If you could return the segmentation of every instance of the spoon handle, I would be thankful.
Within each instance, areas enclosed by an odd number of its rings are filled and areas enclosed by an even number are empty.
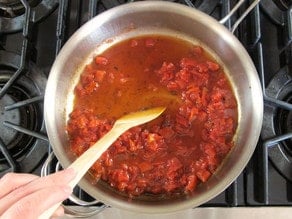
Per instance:
[[[71,164],[68,168],[73,168],[76,172],[76,176],[69,184],[72,189],[77,185],[80,180],[85,174],[88,170],[95,162],[108,148],[111,144],[115,142],[118,137],[130,127],[118,125],[114,125],[112,129],[107,133],[98,141],[87,150]],[[48,219],[57,209],[61,204],[63,202],[60,202],[45,211],[39,218],[40,219]]]
[[[108,148],[110,146],[115,142],[120,135],[126,131],[123,127],[119,126],[115,126],[98,141],[87,150],[71,164],[68,168],[73,168],[76,172],[77,173],[76,177],[68,184],[73,188],[77,185],[81,178],[85,175],[88,170],[96,161]]]

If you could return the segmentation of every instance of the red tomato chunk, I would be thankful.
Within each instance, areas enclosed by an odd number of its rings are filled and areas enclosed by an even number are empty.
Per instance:
[[[190,193],[194,191],[199,183],[205,183],[212,175],[233,146],[233,138],[237,125],[237,102],[229,82],[222,68],[202,47],[174,38],[163,36],[144,36],[120,42],[95,58],[92,63],[86,66],[75,89],[75,99],[74,108],[70,116],[67,126],[71,149],[78,157],[106,133],[110,130],[115,120],[124,114],[142,109],[146,107],[167,106],[166,112],[155,120],[147,124],[133,128],[124,133],[101,157],[93,166],[90,171],[97,181],[102,179],[117,190],[125,193],[132,197],[144,193],[159,194]]]

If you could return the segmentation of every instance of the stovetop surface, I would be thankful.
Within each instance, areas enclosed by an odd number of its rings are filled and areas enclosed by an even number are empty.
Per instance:
[[[39,173],[42,165],[52,151],[47,138],[43,118],[43,98],[46,81],[53,62],[57,54],[68,38],[84,23],[99,13],[118,5],[132,2],[124,0],[92,0],[86,1],[70,0],[50,1],[44,0],[39,3],[32,3],[30,16],[21,13],[21,9],[17,8],[13,11],[5,12],[6,5],[0,1],[0,98],[1,121],[0,148],[0,174],[3,175],[7,171]],[[291,74],[292,64],[292,8],[289,0],[262,0],[239,26],[235,33],[250,55],[259,73],[265,96],[265,112],[262,133],[256,149],[252,158],[240,176],[226,190],[210,201],[206,203],[201,207],[264,206],[292,206],[292,120],[291,116],[292,90]],[[219,20],[234,6],[237,1],[231,0],[178,0],[174,2],[188,5],[202,11]],[[235,21],[244,11],[249,4],[247,0],[236,14],[225,24],[229,29]],[[75,192],[84,199],[91,200],[85,193],[79,190]],[[22,14],[14,17],[18,13]],[[283,141],[278,142],[278,138]],[[67,204],[72,204],[69,200]]]

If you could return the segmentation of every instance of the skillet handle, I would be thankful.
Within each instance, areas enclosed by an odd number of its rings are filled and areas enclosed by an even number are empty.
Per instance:
[[[256,5],[261,1],[259,0],[254,0],[241,16],[238,18],[231,28],[231,32],[234,33],[234,32],[239,25],[242,21],[249,13],[252,9],[256,7]],[[245,1],[246,0],[239,0],[238,2],[226,16],[219,21],[219,23],[223,24],[227,22],[231,17],[239,8]]]

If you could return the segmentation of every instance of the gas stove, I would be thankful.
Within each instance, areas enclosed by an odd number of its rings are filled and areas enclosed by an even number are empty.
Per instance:
[[[113,7],[135,1],[133,0],[90,0],[86,1],[74,0],[0,0],[0,109],[1,113],[0,122],[0,177],[8,172],[18,172],[40,174],[54,171],[59,168],[56,158],[53,158],[52,149],[46,135],[43,113],[43,99],[47,78],[54,59],[68,38],[84,23],[98,14]],[[245,207],[292,206],[292,56],[292,6],[290,0],[261,0],[240,24],[234,33],[244,46],[253,60],[260,77],[264,96],[264,119],[261,135],[252,158],[240,176],[223,192],[216,197],[199,207],[205,208],[210,207]],[[233,7],[238,2],[234,0],[171,0],[178,3],[193,7],[208,14],[218,20],[222,19]],[[96,207],[100,210],[106,208],[103,204],[94,200],[84,192],[77,188],[73,197],[63,203],[74,207],[78,204]],[[231,30],[232,26],[245,11],[252,1],[244,1],[239,9],[224,25]]]

